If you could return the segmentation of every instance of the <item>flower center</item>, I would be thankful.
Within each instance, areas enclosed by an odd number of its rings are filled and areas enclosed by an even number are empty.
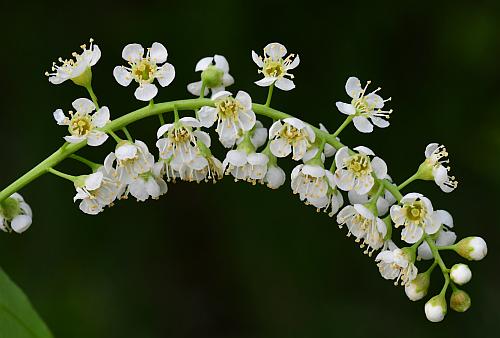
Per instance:
[[[153,76],[156,70],[157,66],[148,59],[150,58],[143,58],[137,63],[132,65],[132,73],[136,81],[140,83],[150,83],[152,82],[154,78]]]
[[[177,143],[181,143],[188,142],[191,138],[191,134],[185,127],[181,127],[179,128],[174,130],[170,135],[172,142]]]
[[[347,161],[347,169],[353,173],[354,173],[354,175],[358,177],[366,175],[371,173],[373,171],[372,170],[369,158],[365,155],[359,154],[358,154],[351,156]]]
[[[425,217],[427,212],[425,207],[422,201],[416,201],[411,204],[409,204],[405,206],[406,212],[406,217],[410,220],[414,222],[416,222],[421,220]]]
[[[235,99],[231,97],[227,97],[216,104],[218,109],[219,115],[222,119],[236,119],[238,116],[238,111],[243,110],[243,106]]]
[[[264,63],[263,72],[266,77],[282,77],[285,73],[283,62],[280,58],[279,62],[268,58],[267,57],[264,61]]]
[[[71,121],[70,128],[70,133],[73,135],[80,136],[84,136],[88,134],[92,128],[91,118],[87,114],[83,115],[76,114],[72,119]]]
[[[286,139],[291,143],[292,143],[299,140],[303,138],[301,131],[293,126],[286,124],[282,129],[280,133],[280,137]]]

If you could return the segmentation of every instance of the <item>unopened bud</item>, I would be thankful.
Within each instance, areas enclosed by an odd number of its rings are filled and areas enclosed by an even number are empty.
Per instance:
[[[209,66],[202,72],[201,77],[202,80],[208,88],[213,88],[218,87],[222,85],[222,83],[224,72],[220,69],[212,65],[210,66]]]
[[[429,287],[430,281],[430,273],[419,273],[414,280],[409,283],[405,285],[405,292],[409,299],[413,301],[417,301],[421,299],[426,296]]]
[[[465,258],[469,260],[481,260],[486,256],[487,252],[487,245],[485,241],[480,237],[466,237],[456,244],[455,251],[460,255]]]
[[[470,269],[467,265],[463,264],[459,263],[461,264],[456,264],[451,268],[450,273],[450,277],[455,284],[462,285],[467,283],[471,280],[472,274],[472,273]]]
[[[437,295],[432,298],[426,303],[424,308],[427,319],[432,322],[439,322],[443,320],[447,312],[447,307],[445,299],[443,295]]]
[[[451,296],[450,301],[450,308],[458,312],[464,312],[468,310],[470,308],[471,304],[471,300],[469,296],[465,291],[456,289],[458,290],[454,290]]]

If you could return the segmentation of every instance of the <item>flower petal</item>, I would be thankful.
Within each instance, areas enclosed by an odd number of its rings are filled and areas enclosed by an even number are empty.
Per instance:
[[[150,50],[150,56],[151,60],[157,64],[160,64],[166,62],[168,55],[168,54],[167,50],[163,44],[156,42],[154,42]]]
[[[373,126],[367,118],[363,116],[355,116],[353,120],[355,126],[357,130],[363,133],[371,133],[373,130]]]
[[[173,80],[175,77],[175,69],[173,65],[169,63],[165,63],[160,69],[159,68],[156,74],[155,73],[156,78],[161,86],[164,87],[168,86]]]
[[[295,88],[295,85],[293,81],[287,78],[281,77],[283,78],[279,78],[275,83],[275,86],[280,89],[286,91],[287,91],[291,90]]]
[[[134,44],[129,44],[125,46],[122,52],[122,58],[127,61],[129,62],[133,62],[134,63],[138,61],[143,57],[144,53],[144,49],[140,44],[132,43]]]
[[[131,83],[132,79],[131,73],[124,67],[122,66],[116,66],[113,71],[113,75],[118,83],[123,86],[125,87],[129,85]]]
[[[134,94],[137,99],[143,101],[149,101],[155,97],[157,95],[158,91],[157,87],[153,84],[144,84],[140,86],[136,89]]]

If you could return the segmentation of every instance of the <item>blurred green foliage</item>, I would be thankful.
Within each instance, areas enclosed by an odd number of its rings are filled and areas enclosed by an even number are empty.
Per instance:
[[[172,85],[160,91],[157,101],[189,97],[185,85],[198,79],[193,66],[202,57],[217,53],[227,56],[236,82],[229,90],[246,89],[257,103],[265,101],[267,91],[252,84],[260,78],[249,54],[252,49],[259,51],[269,42],[279,41],[301,56],[301,65],[294,71],[297,88],[291,92],[275,92],[273,106],[315,124],[322,122],[332,131],[343,119],[333,103],[345,99],[344,82],[352,74],[382,87],[382,96],[393,96],[391,127],[365,136],[348,127],[341,140],[351,146],[366,144],[387,161],[391,177],[399,183],[415,171],[429,142],[443,142],[451,153],[452,173],[460,179],[459,188],[451,195],[442,194],[432,183],[414,183],[409,189],[426,193],[437,207],[452,212],[459,236],[480,235],[487,240],[491,253],[483,262],[471,264],[474,278],[465,288],[472,298],[472,308],[465,314],[450,313],[441,325],[426,322],[422,302],[412,304],[401,289],[382,279],[374,263],[329,217],[303,205],[287,186],[277,191],[226,179],[219,184],[170,184],[168,194],[158,201],[143,203],[124,201],[97,217],[83,215],[72,201],[73,186],[53,177],[43,177],[21,192],[35,212],[34,224],[23,236],[0,234],[0,264],[21,285],[57,337],[142,337],[355,337],[404,335],[408,337],[495,336],[499,319],[498,239],[500,235],[496,213],[500,183],[500,121],[498,95],[500,48],[500,7],[498,1],[457,2],[395,1],[316,2],[315,3],[228,1],[194,3],[190,1],[63,3],[53,7],[43,3],[1,3],[2,65],[0,112],[0,133],[2,144],[0,186],[5,186],[61,145],[64,132],[51,118],[55,108],[69,109],[73,99],[85,95],[84,89],[68,84],[51,86],[43,74],[59,56],[67,57],[92,36],[104,53],[94,72],[94,88],[102,104],[107,104],[115,118],[142,105],[133,98],[133,89],[120,87],[111,76],[114,65],[122,64],[121,51],[126,43],[139,42],[147,46],[156,40],[165,44],[178,74]],[[157,119],[151,119],[130,127],[133,135],[148,142],[153,150]],[[113,148],[111,140],[101,149],[86,149],[81,153],[98,162]],[[85,173],[85,168],[69,161],[60,168],[75,174]],[[441,287],[441,276],[434,274],[435,291]],[[460,259],[454,255],[445,256],[449,264]],[[293,168],[290,160],[281,162],[287,169]]]

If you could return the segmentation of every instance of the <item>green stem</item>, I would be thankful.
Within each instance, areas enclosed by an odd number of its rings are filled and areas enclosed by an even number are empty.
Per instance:
[[[377,211],[376,204],[378,199],[385,190],[384,184],[383,184],[382,180],[378,180],[377,178],[377,180],[379,183],[379,187],[376,193],[373,195],[368,203],[371,207],[373,207],[375,211]],[[376,216],[378,216],[377,214]]]
[[[429,246],[434,257],[435,261],[440,266],[443,276],[445,280],[445,283],[440,293],[443,297],[445,294],[447,289],[450,282],[449,271],[449,270],[446,266],[440,255],[437,247],[434,242],[429,236],[425,235],[424,235],[425,240]]]
[[[454,250],[456,249],[456,245],[448,245],[450,246],[445,246],[437,247],[438,250]]]
[[[353,120],[354,116],[355,115],[349,115],[338,129],[333,133],[333,137],[337,137],[347,125],[349,125],[352,120]]]
[[[123,140],[111,130],[110,130],[106,133],[110,134],[117,143],[119,143]]]
[[[86,88],[97,110],[99,109],[98,101],[96,96],[94,92],[91,83],[84,87]]]
[[[57,170],[52,168],[48,168],[47,170],[48,172],[53,174],[59,177],[63,178],[72,182],[75,182],[77,178],[74,176],[63,173]]]
[[[267,107],[269,107],[271,102],[272,96],[273,95],[274,83],[269,87],[269,89],[268,94],[265,105]]]
[[[204,92],[206,88],[206,85],[204,81],[202,81],[201,89],[200,90],[200,94],[199,98],[202,99],[204,98]]]
[[[125,134],[127,139],[131,142],[133,142],[133,139],[130,133],[127,128],[128,127],[123,127],[122,130]]]
[[[383,184],[384,186],[394,197],[399,203],[403,197],[399,190],[397,186],[387,180],[383,180]]]
[[[88,166],[94,171],[98,170],[102,165],[91,161],[81,156],[74,154],[69,155],[69,157],[80,162]]]
[[[404,188],[409,184],[415,180],[419,178],[419,174],[418,172],[414,174],[405,181],[398,186],[398,190],[402,190]]]

